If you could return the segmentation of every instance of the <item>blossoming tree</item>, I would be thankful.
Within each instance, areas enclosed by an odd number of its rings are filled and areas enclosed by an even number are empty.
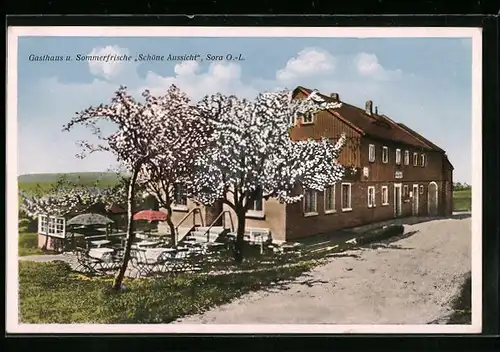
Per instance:
[[[175,244],[177,235],[172,219],[172,209],[175,199],[175,184],[182,184],[188,193],[192,181],[194,162],[195,158],[201,153],[206,143],[209,130],[205,119],[200,118],[195,107],[191,105],[189,97],[173,84],[162,97],[157,98],[153,104],[157,104],[156,115],[156,123],[162,126],[161,134],[155,136],[153,142],[157,151],[147,162],[143,163],[138,180],[139,184],[143,185],[147,192],[156,198],[159,206],[167,211],[167,223],[169,228],[171,244]]]
[[[109,207],[115,204],[121,204],[124,200],[124,189],[119,182],[116,186],[108,187],[103,187],[97,182],[92,185],[84,185],[67,181],[64,178],[60,178],[53,187],[47,190],[36,189],[30,193],[19,191],[20,207],[20,211],[28,217],[33,219],[40,215],[63,216],[80,213],[97,204],[102,204]],[[47,248],[48,235],[44,247]]]
[[[185,176],[189,159],[189,149],[197,146],[196,141],[197,137],[196,122],[189,119],[192,111],[185,95],[175,86],[171,86],[165,95],[158,97],[154,96],[147,90],[143,92],[144,102],[137,101],[127,92],[126,87],[121,87],[116,92],[110,104],[102,104],[96,107],[91,106],[79,113],[65,126],[64,130],[69,130],[76,125],[83,125],[89,127],[101,143],[95,144],[84,141],[80,143],[84,150],[83,156],[96,151],[107,151],[115,154],[118,160],[131,174],[128,190],[127,201],[128,205],[127,238],[122,265],[114,280],[113,288],[117,290],[121,288],[124,276],[130,257],[131,246],[135,236],[133,229],[134,199],[138,184],[154,192],[162,206],[170,213],[171,199],[169,191],[174,180],[181,179]],[[112,121],[117,127],[116,131],[108,135],[103,135],[97,124],[102,120]],[[175,236],[173,225],[169,216],[171,232]]]
[[[295,194],[296,186],[319,191],[343,178],[344,168],[336,162],[346,136],[341,137],[334,146],[326,139],[319,141],[310,140],[295,142],[290,139],[288,131],[296,117],[326,109],[339,107],[341,103],[331,103],[324,101],[315,91],[303,100],[293,99],[289,90],[281,92],[259,94],[254,101],[242,100],[234,96],[226,96],[219,94],[204,97],[198,105],[199,113],[208,120],[212,131],[208,148],[196,161],[197,172],[193,185],[193,196],[203,204],[210,205],[220,199],[236,213],[238,223],[235,250],[235,260],[240,263],[243,258],[242,252],[246,213],[252,203],[261,195],[266,199],[274,196],[281,202],[292,203],[302,199],[302,194]]]

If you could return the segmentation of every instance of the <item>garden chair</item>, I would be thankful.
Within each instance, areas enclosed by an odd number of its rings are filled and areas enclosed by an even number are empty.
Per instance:
[[[91,257],[88,252],[88,250],[79,247],[76,248],[77,264],[76,271],[83,271],[91,273],[95,273],[102,269],[101,264],[102,264],[102,260],[98,258]]]
[[[106,272],[114,270],[119,269],[121,265],[123,257],[114,253],[105,253],[102,258],[99,266],[99,270]]]
[[[131,252],[131,263],[133,267],[137,270],[136,276],[149,276],[155,273],[162,271],[162,267],[165,265],[166,256],[161,255],[155,258],[148,257],[146,249],[136,249]]]

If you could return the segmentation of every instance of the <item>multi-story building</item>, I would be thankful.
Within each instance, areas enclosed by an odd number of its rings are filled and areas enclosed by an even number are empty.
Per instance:
[[[344,179],[323,192],[305,191],[297,187],[296,192],[305,192],[303,201],[292,204],[282,204],[274,199],[256,201],[247,214],[247,227],[268,229],[275,241],[287,241],[346,228],[407,216],[446,216],[452,213],[452,178],[453,168],[444,150],[403,124],[396,122],[374,109],[372,101],[367,101],[364,109],[343,102],[340,108],[319,111],[315,114],[298,118],[290,133],[292,140],[329,138],[333,143],[344,133],[347,139],[338,161],[349,169]],[[174,223],[182,225],[194,208],[199,208],[205,224],[210,225],[221,213],[221,207],[200,207],[185,198],[179,185],[173,217]],[[294,99],[301,99],[313,92],[303,87],[297,87],[293,93]],[[319,94],[326,101],[341,101],[338,93],[327,95]],[[231,212],[229,207],[223,216],[228,217]]]

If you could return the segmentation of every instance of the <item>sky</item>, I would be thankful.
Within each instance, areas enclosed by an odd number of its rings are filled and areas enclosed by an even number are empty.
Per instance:
[[[344,102],[364,108],[366,100],[372,100],[379,112],[407,125],[445,150],[455,168],[454,177],[455,182],[472,183],[471,165],[472,43],[471,38],[301,38],[133,37],[20,37],[18,43],[18,174],[96,171],[106,171],[118,165],[112,155],[101,153],[93,154],[84,159],[74,157],[80,150],[75,141],[91,139],[91,133],[82,127],[63,133],[62,128],[77,112],[89,106],[109,102],[114,91],[121,85],[126,85],[137,97],[145,88],[161,95],[171,84],[176,84],[195,101],[206,95],[218,92],[251,98],[260,92],[286,88],[292,89],[300,85],[328,94],[336,92]],[[113,63],[76,61],[77,54],[126,54],[136,57],[140,54],[169,55],[200,54],[204,61],[136,61]],[[31,55],[71,55],[72,61],[30,61]],[[228,54],[245,58],[241,61],[207,60],[207,54],[224,57]]]

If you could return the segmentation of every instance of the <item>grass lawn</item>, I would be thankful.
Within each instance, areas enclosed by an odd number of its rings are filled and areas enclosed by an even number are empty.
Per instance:
[[[36,233],[19,233],[18,244],[18,255],[21,256],[44,254],[41,249],[37,248],[37,244],[38,238]]]
[[[453,205],[454,211],[470,211],[471,209],[471,191],[470,189],[468,190],[454,191],[453,194]]]
[[[199,313],[232,300],[248,292],[264,288],[276,283],[290,280],[309,270],[316,264],[312,261],[302,261],[290,266],[273,267],[251,273],[238,273],[215,275],[193,274],[181,274],[171,278],[141,279],[125,279],[124,284],[127,289],[119,294],[109,291],[113,277],[89,277],[72,272],[67,263],[57,262],[41,262],[19,261],[20,322],[28,323],[167,323],[184,316]]]

